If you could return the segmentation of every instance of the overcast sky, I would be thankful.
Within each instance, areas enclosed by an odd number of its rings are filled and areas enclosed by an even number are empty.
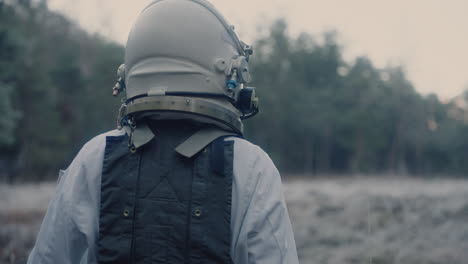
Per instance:
[[[255,38],[257,28],[266,26],[278,17],[286,18],[290,26],[290,33],[294,36],[304,31],[315,34],[334,29],[338,31],[341,37],[340,41],[345,47],[345,58],[350,62],[355,56],[368,55],[378,67],[403,64],[410,79],[421,94],[436,93],[443,99],[448,99],[459,94],[468,87],[468,0],[238,0],[234,1],[212,0],[211,2],[221,11],[230,23],[236,25],[236,30],[244,41],[252,43]],[[151,1],[147,0],[49,0],[49,8],[62,11],[89,31],[98,32],[119,42],[125,44],[128,33],[133,22],[143,8]]]

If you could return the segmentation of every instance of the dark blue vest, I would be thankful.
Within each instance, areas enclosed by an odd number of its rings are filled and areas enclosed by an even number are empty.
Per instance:
[[[150,125],[155,134],[155,138],[132,154],[128,149],[128,136],[107,137],[102,176],[100,217],[99,221],[98,256],[98,264],[135,263],[168,263],[172,264],[187,263],[232,263],[230,253],[231,231],[230,227],[233,162],[233,141],[225,141],[222,137],[215,140],[206,148],[192,158],[186,158],[174,151],[177,146],[198,129],[195,125],[178,121],[165,121]]]

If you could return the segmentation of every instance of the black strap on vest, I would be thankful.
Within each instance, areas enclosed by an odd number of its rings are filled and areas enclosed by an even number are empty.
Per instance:
[[[187,137],[178,128],[169,126],[168,131],[159,131],[156,138],[133,154],[128,151],[128,136],[107,137],[102,176],[100,217],[99,222],[99,237],[97,243],[97,256],[99,264],[122,263],[169,263],[173,264],[192,263],[232,263],[230,253],[231,233],[230,224],[231,214],[233,159],[233,141],[225,141],[225,136],[215,140],[206,148],[191,158],[186,158],[174,151],[174,147]]]
[[[211,163],[211,167],[213,171],[219,175],[224,175],[224,166],[225,168],[224,161],[224,141],[225,137],[220,137],[214,141],[211,145],[212,150]]]

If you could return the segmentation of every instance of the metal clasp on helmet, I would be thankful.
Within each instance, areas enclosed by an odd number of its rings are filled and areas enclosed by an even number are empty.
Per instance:
[[[117,79],[116,83],[112,89],[113,92],[112,95],[115,96],[119,95],[125,88],[125,64],[121,64],[118,69],[117,72]]]

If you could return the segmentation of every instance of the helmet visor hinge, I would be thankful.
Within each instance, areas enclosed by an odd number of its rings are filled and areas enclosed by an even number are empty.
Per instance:
[[[225,72],[229,79],[227,82],[227,86],[229,91],[231,91],[235,88],[237,88],[239,83],[241,84],[245,84],[251,81],[251,78],[248,63],[246,57],[242,56],[237,56],[232,59],[230,64],[229,67],[227,67]]]

